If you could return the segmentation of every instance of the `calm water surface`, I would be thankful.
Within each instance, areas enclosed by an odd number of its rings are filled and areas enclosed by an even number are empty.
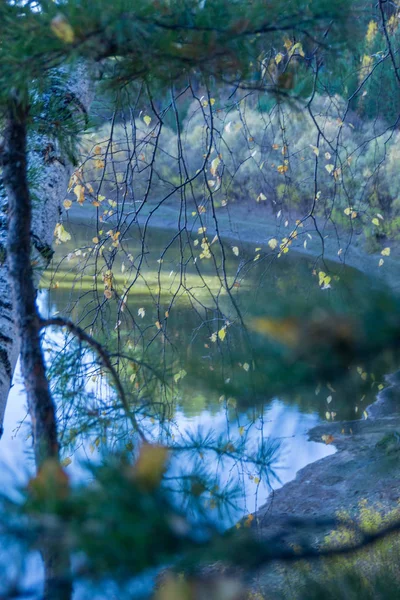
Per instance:
[[[255,318],[279,319],[287,313],[303,318],[310,311],[321,309],[351,313],[360,309],[373,282],[352,269],[335,269],[330,289],[321,291],[313,260],[289,253],[277,260],[268,251],[249,244],[225,243],[225,257],[217,248],[215,260],[200,257],[205,233],[195,233],[188,239],[157,229],[149,230],[144,244],[140,233],[134,233],[122,252],[114,256],[111,240],[105,244],[104,259],[94,248],[93,238],[103,235],[89,226],[71,222],[67,227],[73,238],[58,247],[52,267],[44,279],[38,302],[43,314],[69,314],[82,325],[91,326],[94,335],[112,348],[134,353],[135,357],[153,364],[157,359],[173,389],[166,401],[176,435],[211,430],[232,440],[246,438],[246,444],[254,447],[263,439],[277,440],[280,444],[271,479],[258,481],[257,473],[241,465],[216,463],[211,466],[222,485],[233,479],[241,486],[237,512],[220,520],[219,525],[225,527],[264,504],[270,492],[294,478],[299,469],[335,451],[334,446],[307,441],[307,432],[325,418],[328,410],[335,418],[354,418],[376,397],[376,384],[385,371],[380,367],[372,377],[358,401],[351,389],[342,390],[334,384],[306,387],[275,394],[263,378],[256,376],[256,369],[267,372],[272,359],[270,341],[250,326]],[[14,486],[25,483],[34,470],[24,392],[17,367],[7,409],[1,448],[2,477],[0,483],[0,491],[10,493]],[[72,463],[66,468],[72,478],[83,477],[79,462],[83,458],[97,460],[102,450],[84,445],[70,456]],[[104,298],[104,284],[111,270],[120,299],[135,277],[122,313],[120,303]],[[171,463],[170,475],[190,468],[191,455],[183,455],[185,464]],[[49,331],[49,345],[62,343],[63,336],[60,331]],[[250,328],[250,340],[239,326],[240,318]],[[226,281],[232,286],[232,298],[223,289]],[[41,577],[36,566],[28,577]],[[281,378],[290,380],[291,374],[288,368]],[[219,331],[225,328],[226,337],[220,338]]]
[[[255,372],[253,357],[258,361],[258,371],[267,370],[272,361],[268,339],[251,330],[251,320],[264,317],[279,319],[288,309],[290,314],[303,316],[313,310],[357,311],[371,285],[371,280],[351,269],[335,268],[330,289],[321,291],[313,260],[289,253],[278,259],[266,248],[257,248],[250,244],[225,243],[223,257],[216,241],[211,246],[216,258],[201,258],[206,232],[177,236],[169,231],[149,229],[144,242],[140,228],[136,229],[114,257],[113,237],[91,226],[73,222],[66,225],[72,239],[58,246],[52,267],[44,279],[39,301],[43,314],[69,314],[83,325],[91,325],[95,336],[126,352],[134,350],[135,356],[149,362],[160,361],[175,390],[167,403],[176,431],[214,430],[215,434],[228,434],[230,439],[244,437],[251,446],[266,438],[279,439],[281,446],[275,465],[276,477],[255,483],[256,473],[236,471],[243,490],[240,508],[242,515],[251,512],[265,502],[271,486],[275,488],[292,479],[300,468],[335,451],[332,446],[307,441],[307,431],[326,417],[327,409],[338,418],[356,418],[355,405],[339,388],[315,385],[276,395]],[[17,471],[24,465],[30,465],[30,440],[26,424],[19,425],[25,418],[25,400],[18,368],[7,409],[4,437],[1,442],[3,464]],[[135,279],[123,312],[118,312],[118,302],[104,300],[104,282],[108,272],[112,272],[120,298]],[[362,398],[361,409],[374,399],[377,387],[369,386]],[[250,344],[238,325],[237,309],[243,322],[250,325]],[[95,239],[105,239],[103,255],[99,254]],[[232,298],[227,295],[223,287],[226,280],[232,287]],[[61,333],[52,331],[49,338],[61,342]],[[218,332],[225,327],[227,337],[220,341]],[[185,374],[175,386],[175,376],[183,370]],[[71,455],[73,462],[69,469],[73,472],[77,457]],[[281,377],[290,380],[290,369]],[[6,476],[0,485],[8,486]],[[159,336],[157,323],[163,326]]]

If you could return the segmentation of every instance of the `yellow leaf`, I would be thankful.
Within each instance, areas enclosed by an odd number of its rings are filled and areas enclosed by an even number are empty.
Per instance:
[[[202,234],[202,233],[206,232],[206,227],[200,227],[198,230],[198,234]]]
[[[284,56],[283,55],[283,54],[279,52],[275,57],[275,61],[278,66],[279,64],[282,60]]]
[[[215,98],[210,98],[210,104],[212,107],[215,103]]]
[[[74,31],[70,24],[68,20],[63,14],[59,13],[51,21],[50,26],[52,31],[59,39],[68,44],[74,43],[75,38]]]
[[[324,272],[320,271],[318,274],[319,280],[319,284],[321,287],[329,285],[331,281],[331,277],[329,276]]]
[[[55,228],[54,235],[59,243],[64,242],[71,240],[71,236],[64,228],[62,224],[58,223]]]
[[[162,327],[159,321],[156,321],[155,323],[155,327],[156,326],[159,331]]]
[[[183,369],[182,368],[179,372],[174,375],[174,380],[176,384],[179,380],[184,378],[187,374],[187,372]]]
[[[102,276],[102,277],[105,287],[111,289],[113,284],[113,274],[111,270],[107,270]]]
[[[334,165],[332,164],[329,164],[325,165],[325,168],[330,175],[334,169]]]
[[[104,295],[106,299],[111,299],[113,294],[113,292],[109,289],[105,289],[104,291]]]
[[[65,210],[69,210],[70,209],[72,205],[72,201],[68,199],[65,199],[63,203],[63,205],[65,209]]]
[[[239,428],[239,432],[240,436],[243,436],[244,434],[244,427],[242,426],[240,427]]]
[[[218,336],[221,341],[225,341],[224,340],[226,336],[226,327],[222,327],[218,332]]]
[[[274,250],[277,247],[278,243],[277,239],[273,238],[269,240],[268,245],[270,248]]]
[[[213,176],[216,176],[216,173],[219,165],[221,161],[219,157],[215,157],[211,163],[211,166],[210,171]]]
[[[301,42],[297,42],[292,46],[290,50],[289,55],[292,56],[296,51],[297,50],[299,55],[304,58],[305,54],[303,50],[303,48]]]
[[[331,417],[331,413],[327,411],[325,414],[325,416],[327,420],[330,420]]]
[[[74,187],[73,191],[77,198],[77,202],[82,205],[84,201],[85,197],[85,189],[83,185],[78,184]]]
[[[243,364],[243,368],[247,373],[249,370],[250,366],[247,362]]]
[[[100,169],[104,168],[105,164],[104,160],[100,159],[96,159],[94,162],[95,166],[96,169]]]
[[[283,174],[287,172],[289,167],[287,166],[289,165],[280,165],[277,167],[277,171],[281,174]]]
[[[324,443],[328,445],[332,443],[334,441],[334,437],[333,435],[329,435],[325,434],[321,436],[322,441],[324,441]],[[330,413],[326,413],[327,416]]]
[[[256,201],[258,202],[262,201],[266,201],[267,199],[267,197],[262,193],[260,193],[257,198]]]
[[[380,222],[378,218],[373,218],[371,222],[376,226],[378,227],[380,226]]]
[[[215,331],[210,337],[211,342],[215,343],[217,340],[217,334]]]
[[[72,463],[72,459],[68,457],[66,458],[60,462],[60,464],[62,467],[66,467],[70,465]]]
[[[379,261],[378,266],[381,267],[384,263],[384,259],[381,258]]]
[[[252,521],[254,520],[254,516],[251,514],[250,513],[244,522],[244,526],[247,527],[251,527]]]
[[[95,156],[96,155],[100,155],[102,151],[101,146],[97,145],[96,145],[94,149]]]
[[[93,237],[93,240],[92,238],[93,243],[98,244],[99,242],[99,238],[97,237]]]
[[[141,316],[139,317],[144,318],[145,314],[145,309],[142,307],[138,309],[138,316]]]
[[[284,45],[287,51],[289,51],[293,44],[293,43],[289,38],[285,38],[284,41]]]
[[[378,26],[376,22],[372,20],[368,23],[368,27],[366,37],[366,41],[370,44],[371,44],[375,37],[378,31]]]
[[[152,444],[144,443],[140,450],[138,458],[135,464],[132,468],[131,472],[135,480],[137,480],[141,485],[147,489],[155,489],[160,483],[167,465],[168,455],[168,449],[165,447],[158,444]]]
[[[391,250],[389,247],[384,248],[381,252],[381,255],[384,256],[390,256]]]
[[[312,149],[314,153],[318,158],[319,155],[319,148],[315,146],[310,144],[310,146]]]
[[[232,250],[236,257],[237,256],[239,255],[239,248],[237,246],[233,246],[235,247],[232,247]]]
[[[146,126],[149,126],[151,122],[151,120],[152,120],[150,116],[146,115],[143,118],[144,124],[145,122]]]

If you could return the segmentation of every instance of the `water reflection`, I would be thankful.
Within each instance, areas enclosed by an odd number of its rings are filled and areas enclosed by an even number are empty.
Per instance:
[[[278,396],[285,404],[299,406],[302,413],[317,413],[324,419],[327,411],[337,419],[359,418],[367,405],[373,402],[384,374],[397,367],[389,353],[366,360],[354,358],[351,369],[347,369],[347,354],[335,361],[329,345],[323,349],[327,356],[313,352],[312,360],[319,359],[325,369],[320,373],[309,369],[302,359],[302,348],[312,346],[312,327],[302,327],[312,315],[325,319],[324,330],[317,341],[337,332],[339,320],[358,334],[366,323],[357,321],[370,311],[373,295],[382,293],[377,283],[353,269],[323,262],[323,268],[330,273],[331,282],[326,290],[321,289],[315,261],[298,255],[284,254],[279,259],[268,249],[246,244],[234,247],[228,240],[221,248],[216,241],[212,246],[214,257],[207,260],[201,247],[204,234],[148,229],[144,240],[142,229],[132,227],[121,248],[111,239],[100,246],[92,241],[95,230],[92,225],[71,222],[67,225],[73,239],[57,247],[52,267],[43,281],[43,286],[49,288],[49,310],[71,315],[74,320],[89,328],[110,351],[126,353],[158,367],[174,389],[173,402],[189,417],[207,409],[212,413],[220,411],[220,397],[225,396],[232,405],[251,410]],[[293,333],[293,327],[297,327],[300,339],[295,360],[286,351],[285,342]],[[381,314],[374,314],[366,319],[371,330],[361,334],[368,340]],[[258,320],[267,320],[269,336],[251,325]],[[140,377],[125,365],[127,381],[136,376],[135,385],[140,387]],[[227,294],[226,281],[231,288]]]
[[[255,423],[250,420],[247,412],[238,412],[235,420],[231,420],[223,408],[212,412],[207,409],[200,410],[189,416],[178,408],[175,414],[175,422],[178,431],[187,432],[201,429],[208,430],[212,429],[217,433],[226,433],[228,428],[232,438],[240,436],[239,427],[248,428],[248,441],[257,443],[261,437],[267,438],[271,436],[282,442],[275,467],[279,479],[271,479],[272,488],[277,489],[295,477],[297,471],[308,464],[333,453],[335,447],[307,441],[307,431],[321,421],[316,413],[303,413],[297,405],[289,405],[275,399],[265,409]],[[34,472],[33,455],[29,433],[29,420],[26,414],[26,401],[18,363],[15,373],[4,422],[4,434],[0,444],[1,450],[0,471],[0,493],[11,494],[16,487],[25,485]],[[257,484],[250,475],[239,471],[233,475],[240,480],[242,493],[238,500],[238,511],[230,517],[226,515],[223,522],[217,523],[221,527],[232,525],[232,520],[253,512],[265,502],[271,490],[266,481],[262,480]],[[32,552],[26,559],[22,580],[25,589],[36,590],[39,596],[43,580],[43,568],[39,553]],[[140,578],[136,583],[132,598],[148,594],[154,584],[154,573],[145,578]],[[72,479],[82,477],[83,473],[79,466],[79,459],[86,458],[87,454],[80,451],[74,456],[67,470]],[[88,589],[80,584],[75,587],[74,599],[87,597]],[[91,590],[91,597],[104,598],[103,591],[98,594]],[[169,475],[179,470],[176,464],[172,464]],[[190,472],[190,463],[183,466]],[[97,453],[91,457],[97,461]],[[53,332],[53,336],[61,335]]]
[[[355,388],[328,383],[284,392],[291,379],[291,371],[285,366],[280,378],[270,376],[271,350],[264,337],[255,335],[249,344],[231,307],[239,308],[244,321],[265,315],[276,316],[289,307],[293,314],[298,310],[300,317],[316,307],[355,313],[365,304],[371,280],[354,270],[340,268],[333,277],[332,289],[321,291],[310,260],[299,256],[285,255],[278,261],[247,244],[232,248],[228,241],[225,247],[224,270],[232,286],[232,298],[228,298],[221,277],[221,257],[216,250],[215,260],[201,260],[199,252],[204,233],[191,235],[183,240],[170,231],[149,228],[144,244],[140,229],[133,229],[123,251],[115,253],[115,246],[105,250],[109,255],[105,259],[93,241],[94,227],[71,222],[68,227],[73,239],[58,247],[52,266],[43,283],[49,290],[39,294],[42,314],[69,314],[83,326],[90,326],[95,336],[112,350],[128,352],[152,364],[163,361],[165,375],[171,384],[172,392],[166,400],[176,434],[201,428],[239,439],[245,437],[248,444],[257,444],[261,439],[274,438],[281,443],[276,469],[277,477],[269,482],[258,478],[256,473],[235,470],[243,488],[238,512],[245,515],[264,503],[270,490],[269,483],[275,488],[292,479],[300,468],[333,452],[334,447],[307,441],[306,432],[329,413],[337,418],[355,418]],[[7,409],[4,436],[1,442],[4,476],[1,483],[5,490],[15,477],[9,469],[21,474],[21,465],[31,465],[30,440],[27,427],[18,428],[17,424],[25,418],[24,397],[17,368]],[[374,399],[380,377],[388,365],[370,373],[354,371],[361,410]],[[78,473],[77,456],[94,458],[101,452],[95,447],[88,451],[84,445],[76,456],[72,455],[71,473]],[[135,372],[126,371],[125,378],[141,391]],[[269,385],[270,381],[282,384],[282,394],[272,394]],[[112,272],[113,283],[111,299],[104,295]],[[125,303],[121,299],[134,278],[135,282]],[[50,332],[54,340],[61,340],[60,333]],[[94,385],[89,381],[84,389],[94,391]],[[232,314],[232,323],[227,324],[226,314]],[[28,477],[28,467],[19,477]],[[258,367],[254,367],[253,355],[257,357]],[[218,334],[225,327],[226,337]]]
[[[263,414],[263,422],[262,427],[255,425],[251,431],[251,437],[256,441],[259,436],[272,437],[282,442],[276,466],[278,478],[272,481],[273,488],[277,489],[294,478],[298,470],[310,463],[331,454],[335,451],[333,446],[308,441],[307,431],[321,421],[315,413],[304,414],[295,406],[289,406],[276,399],[268,406]],[[20,372],[17,366],[12,390],[9,399],[4,426],[4,435],[1,441],[1,469],[0,492],[8,493],[16,486],[25,484],[34,471],[33,456],[31,445],[31,438],[27,436],[28,432],[24,389],[20,382]],[[176,411],[175,420],[178,429],[182,431],[194,431],[201,427],[205,429],[212,429],[218,433],[225,433],[227,426],[226,412],[222,409],[215,414],[205,409],[195,416],[187,418],[181,410]],[[257,485],[249,477],[243,478],[244,492],[240,506],[243,515],[255,510],[265,502],[270,490],[266,482],[262,481]],[[239,437],[239,427],[237,423],[230,423],[231,435]],[[73,473],[76,458],[67,469]],[[247,415],[243,413],[239,422],[246,423]],[[26,426],[21,425],[22,420]]]
[[[302,412],[296,404],[289,405],[275,398],[256,418],[249,418],[248,411],[235,411],[235,418],[221,406],[212,412],[208,409],[197,410],[191,415],[178,407],[174,416],[174,427],[177,432],[186,433],[202,431],[214,431],[216,435],[228,433],[230,439],[240,439],[244,429],[246,437],[246,444],[255,445],[263,439],[271,438],[281,442],[275,466],[277,477],[268,482],[262,479],[258,482],[256,472],[244,472],[239,466],[231,475],[241,486],[241,496],[237,499],[238,511],[231,516],[235,519],[254,511],[265,502],[272,488],[277,489],[294,478],[298,470],[310,463],[335,452],[335,447],[308,441],[307,432],[321,421],[318,415],[312,412]],[[4,426],[4,434],[0,443],[1,449],[1,465],[0,492],[8,494],[17,487],[25,485],[34,472],[33,456],[26,405],[25,393],[21,381],[19,362],[15,372],[6,412]],[[79,466],[79,461],[88,457],[97,460],[101,452],[88,453],[86,448],[81,449],[72,457],[72,463],[67,468],[71,478],[81,477],[83,473]],[[216,477],[223,481],[226,466],[216,465]],[[177,473],[182,466],[182,455],[178,464],[171,464],[170,475]],[[53,342],[59,342],[61,338],[60,332],[52,332]],[[227,517],[222,526],[229,526],[233,522]],[[184,464],[184,469],[190,472],[190,464]],[[189,453],[185,458],[188,463],[191,459]],[[41,292],[42,303],[46,294]]]
[[[276,476],[267,481],[263,479],[258,481],[256,471],[243,469],[241,465],[236,468],[231,464],[224,462],[216,472],[220,481],[227,481],[226,473],[240,481],[241,489],[241,495],[238,501],[238,512],[231,515],[234,520],[255,511],[264,504],[272,489],[277,489],[295,477],[298,470],[311,463],[335,452],[335,448],[324,444],[308,441],[307,432],[321,421],[316,413],[302,413],[296,405],[289,406],[276,398],[265,409],[256,422],[249,421],[247,413],[239,413],[236,421],[230,421],[223,409],[212,413],[208,410],[204,410],[195,416],[187,418],[181,411],[177,411],[175,417],[178,428],[182,431],[190,431],[194,433],[200,428],[204,431],[212,430],[218,433],[225,434],[229,430],[230,439],[240,439],[240,427],[246,430],[246,444],[254,446],[262,440],[270,439],[279,441],[279,448],[274,465]],[[227,514],[224,525],[229,527],[232,523]]]
[[[236,386],[237,398],[227,397],[221,401],[221,390],[214,389],[215,380],[214,375],[218,370],[225,372],[224,383],[239,373],[239,377],[247,377],[247,370],[242,368],[243,358],[235,358],[228,373],[226,359],[232,362],[228,355],[222,355],[219,364],[210,342],[210,328],[206,329],[204,337],[199,329],[194,337],[193,332],[198,325],[196,313],[186,298],[182,298],[177,312],[171,312],[168,330],[180,360],[185,357],[184,365],[188,372],[175,395],[173,406],[173,420],[176,433],[211,429],[217,434],[228,434],[230,439],[241,439],[245,434],[247,443],[256,445],[263,439],[274,438],[281,444],[275,467],[277,477],[267,481],[262,478],[259,482],[257,474],[238,466],[215,463],[215,475],[224,486],[227,471],[239,484],[242,492],[237,498],[238,511],[230,516],[226,515],[219,525],[225,528],[242,516],[253,512],[265,502],[272,488],[276,489],[295,477],[298,470],[310,463],[335,452],[335,447],[308,441],[307,431],[320,422],[326,404],[314,393],[303,396],[296,394],[260,402],[256,395],[263,396],[263,390],[249,390],[248,397],[254,399],[254,405],[242,401],[246,395],[243,391],[247,384]],[[9,494],[16,486],[25,484],[33,472],[33,458],[26,414],[24,390],[20,382],[19,364],[16,370],[7,408],[4,426],[4,435],[1,441],[1,469],[0,492]],[[240,299],[244,314],[259,314],[266,309],[266,301],[271,301],[270,281],[275,281],[277,297],[283,300],[297,280],[310,275],[308,261],[283,262],[282,270],[269,272],[269,280],[262,282],[259,268],[251,271],[235,292]],[[60,281],[66,278],[65,285],[56,286],[51,292],[43,291],[38,298],[42,314],[64,313],[68,306],[73,308],[74,316],[83,319],[83,324],[87,323],[87,309],[83,310],[82,293],[86,304],[96,295],[86,284],[72,291],[67,269],[56,274]],[[150,322],[154,322],[159,307],[155,308],[152,295],[141,288],[129,303],[129,308],[136,316],[139,308],[143,307]],[[78,462],[82,457],[97,460],[101,453],[97,448],[91,453],[82,448],[71,456],[72,461],[67,470],[72,478],[82,477]],[[27,572],[27,585],[37,586],[42,577],[40,562],[37,556],[33,556],[31,566]],[[168,475],[173,475],[183,468],[190,472],[190,454],[180,458],[180,464],[172,462]],[[108,332],[115,331],[115,313],[107,308]],[[141,330],[136,332],[142,339],[141,348],[147,348],[148,340]],[[156,253],[146,261],[150,271],[159,254]],[[50,339],[60,342],[62,335],[58,332],[50,332]],[[165,244],[164,234],[157,233],[159,248]],[[346,293],[345,287],[337,292],[340,302]],[[140,325],[150,326],[140,316]],[[162,310],[170,304],[167,298]],[[196,365],[196,369],[190,370],[190,364]],[[102,333],[100,326],[97,332],[101,338]],[[75,264],[72,275],[77,276]],[[211,332],[216,328],[212,321]],[[84,242],[80,239],[78,245]]]

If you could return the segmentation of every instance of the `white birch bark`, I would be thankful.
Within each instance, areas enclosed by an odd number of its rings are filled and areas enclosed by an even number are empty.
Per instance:
[[[29,154],[29,162],[39,174],[39,183],[35,192],[39,199],[34,204],[32,226],[33,249],[39,258],[41,267],[37,270],[36,286],[39,282],[41,272],[48,264],[42,254],[52,248],[55,226],[59,222],[63,208],[62,203],[65,198],[70,178],[74,168],[69,157],[62,153],[55,140],[45,136],[36,137],[31,143],[32,149]],[[9,391],[19,352],[19,344],[13,317],[13,310],[6,258],[7,222],[7,197],[0,198],[0,438],[3,430],[3,424]],[[72,117],[84,124],[93,96],[93,84],[86,64],[81,64],[74,67],[66,86],[65,92]]]

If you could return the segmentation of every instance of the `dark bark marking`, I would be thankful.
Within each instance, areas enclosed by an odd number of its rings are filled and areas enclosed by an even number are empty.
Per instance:
[[[11,364],[9,360],[7,351],[2,347],[0,347],[0,362],[3,364],[7,374],[10,379],[12,378],[12,369]],[[1,384],[3,383],[2,381]]]

